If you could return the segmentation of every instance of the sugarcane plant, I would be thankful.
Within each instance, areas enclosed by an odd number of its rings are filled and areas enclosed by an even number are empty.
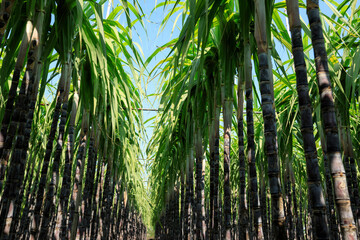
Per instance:
[[[140,46],[133,38],[134,29],[145,28],[146,17],[140,2],[133,1],[28,0],[24,1],[2,0],[0,11],[0,239],[149,239],[247,239],[359,239],[360,210],[359,175],[360,123],[359,119],[360,87],[359,80],[360,38],[359,6],[356,0],[328,1],[309,0],[189,1],[160,1],[151,12],[165,11],[165,18],[160,22],[159,34],[166,34],[164,30],[170,22],[174,22],[173,29],[179,28],[179,34],[157,49],[145,59]],[[159,104],[158,113],[152,120],[153,132],[146,149],[142,149],[146,124],[141,111],[144,99],[149,99],[144,89],[158,79],[157,92],[151,96]],[[167,57],[152,65],[160,53]],[[145,164],[138,159],[146,157]]]
[[[141,108],[138,85],[130,80],[132,73],[135,80],[138,76],[130,69],[143,68],[143,62],[130,36],[133,25],[129,12],[133,11],[138,21],[143,21],[132,4],[123,2],[104,19],[102,15],[102,3],[75,1],[43,1],[3,1],[1,7],[1,25],[0,34],[4,56],[2,60],[1,83],[2,102],[1,115],[1,185],[0,216],[1,220],[0,239],[75,239],[95,237],[110,239],[130,234],[139,239],[145,239],[148,208],[144,185],[141,180],[142,167],[138,161],[140,154],[139,139],[142,129],[142,119],[141,112],[132,110]],[[123,14],[128,17],[128,25],[122,26],[115,20]],[[8,66],[13,66],[13,73],[9,72]],[[17,33],[17,41],[13,33]]]
[[[193,145],[206,152],[205,191],[205,207],[208,217],[205,235],[210,239],[337,239],[357,239],[359,188],[358,190],[357,134],[358,124],[354,122],[358,113],[358,67],[352,64],[357,58],[358,48],[355,44],[359,25],[354,20],[358,8],[356,1],[330,2],[325,1],[331,10],[332,15],[319,14],[319,1],[306,1],[289,0],[285,2],[257,1],[200,1],[187,4],[172,2],[164,3],[174,12],[182,8],[185,18],[178,38],[162,47],[171,49],[169,56],[158,65],[162,67],[159,97],[162,109],[156,121],[158,125],[148,148],[149,158],[153,158],[152,177],[153,195],[156,206],[153,218],[156,239],[172,238],[202,239],[201,210],[201,188],[193,185],[193,175],[199,176],[200,170],[193,167],[193,159],[200,154],[193,151]],[[173,230],[169,222],[172,216],[167,213],[175,207],[164,194],[175,185],[181,185],[182,191],[177,201],[181,225],[173,225],[182,229],[178,236]],[[202,132],[202,141],[198,140],[200,134],[193,130],[198,123],[198,118],[203,118],[210,130]],[[301,19],[299,8],[307,8],[308,24]],[[200,103],[207,116],[193,106],[192,102]],[[315,57],[309,53],[313,48]],[[220,157],[225,159],[223,163],[219,162]],[[217,128],[223,121],[224,127]],[[206,94],[206,100],[200,100]]]

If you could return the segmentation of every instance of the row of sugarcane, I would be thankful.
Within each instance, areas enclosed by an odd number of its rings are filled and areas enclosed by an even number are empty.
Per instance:
[[[174,57],[170,58],[163,70],[164,83],[161,102],[164,111],[158,118],[159,125],[155,132],[148,152],[155,157],[152,167],[152,179],[153,197],[157,204],[154,211],[155,239],[357,239],[360,220],[357,151],[353,146],[358,140],[356,133],[359,126],[354,122],[357,116],[358,72],[353,65],[336,71],[333,63],[329,69],[327,53],[339,50],[326,51],[324,35],[332,40],[332,36],[341,36],[335,29],[333,34],[323,32],[318,1],[307,0],[306,5],[310,28],[304,27],[311,38],[315,61],[310,61],[303,45],[302,30],[298,0],[286,0],[286,8],[290,33],[270,32],[274,6],[274,1],[254,0],[256,1],[226,2],[217,1],[199,2],[189,6],[188,18],[173,49]],[[288,73],[280,62],[278,53],[270,45],[273,33],[283,45],[289,44],[293,57],[292,65],[293,73]],[[253,86],[260,90],[261,96],[256,93],[256,99],[261,99],[262,118],[254,114]],[[280,79],[275,84],[278,88],[274,89],[271,56],[279,66],[273,74]],[[356,55],[343,60],[342,64],[354,64],[357,60],[357,46],[353,45]],[[237,146],[231,145],[232,124],[237,131]],[[252,61],[260,84],[254,84],[252,80]],[[237,101],[234,101],[234,78],[238,78]],[[343,8],[352,1],[345,1],[335,10],[347,14]],[[349,52],[351,40],[345,38],[343,47]],[[292,87],[288,77],[292,74],[297,87]],[[237,106],[237,119],[233,119],[233,105]],[[223,128],[219,127],[221,110],[223,118]],[[246,122],[244,118],[244,100],[246,100]],[[335,101],[332,89],[334,84],[336,93]],[[340,47],[341,39],[333,44]],[[336,86],[330,79],[337,79]],[[223,164],[218,162],[222,156]],[[357,11],[353,6],[352,13]],[[358,24],[353,29],[358,30]]]
[[[189,235],[194,239],[199,228],[196,224],[196,212],[195,199],[190,200],[191,204],[190,213],[184,212],[188,210],[181,207],[181,203],[186,207],[184,200],[179,194],[179,189],[175,188],[160,217],[155,227],[155,239],[182,239]],[[285,200],[283,205],[286,219],[285,224],[288,239],[314,239],[314,227],[312,223],[310,205],[305,202],[302,191],[297,196],[296,187],[294,180],[287,179],[284,189],[284,196]],[[253,220],[252,209],[255,207],[251,205],[250,193],[246,192],[246,198],[245,203],[247,208],[243,209],[241,213],[238,211],[239,205],[239,196],[235,194],[232,196],[231,229],[231,233],[232,239],[257,239],[257,233],[254,225],[252,224]],[[270,212],[270,197],[269,192],[266,188],[264,179],[260,183],[259,199],[261,216],[262,221],[261,225],[263,233],[263,239],[272,239],[272,231],[269,219],[271,219]],[[328,221],[332,239],[341,239],[339,225],[333,209],[334,205],[331,206],[328,201],[326,208]],[[205,218],[205,225],[209,231],[205,233],[205,238],[210,238],[210,234],[214,234],[210,226],[210,217],[209,200],[205,204],[206,211]],[[217,219],[221,219],[224,213],[220,202],[219,208],[217,212]],[[221,224],[217,230],[219,235],[224,230]],[[187,221],[183,216],[191,217]],[[284,178],[289,178],[290,174],[287,174]],[[247,222],[241,221],[245,219]],[[184,189],[183,194],[186,194]]]
[[[39,0],[40,1],[13,1],[4,0],[1,5],[0,18],[0,35],[3,52],[1,71],[1,86],[2,100],[1,104],[0,175],[0,239],[113,239],[117,238],[130,239],[146,239],[147,229],[145,225],[144,212],[147,207],[145,189],[140,179],[141,169],[137,159],[140,153],[136,130],[141,121],[141,114],[131,109],[140,107],[139,94],[122,66],[122,54],[129,55],[125,46],[132,46],[131,40],[127,39],[131,26],[123,27],[123,31],[118,31],[115,19],[120,15],[119,9],[106,20],[102,19],[101,5],[94,2]],[[51,94],[53,81],[58,83],[55,94]],[[128,58],[126,62],[132,66],[132,59]],[[127,5],[120,8],[129,11]],[[104,30],[104,21],[109,27]],[[123,42],[117,41],[122,36]]]

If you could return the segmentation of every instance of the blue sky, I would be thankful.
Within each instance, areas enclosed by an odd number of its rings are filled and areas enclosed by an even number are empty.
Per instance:
[[[144,21],[145,29],[138,23],[133,30],[133,41],[139,44],[144,55],[144,61],[159,47],[165,44],[176,37],[180,33],[178,28],[173,29],[175,17],[170,18],[164,29],[160,31],[161,24],[167,13],[172,9],[161,7],[152,12],[156,5],[163,1],[147,0],[138,0],[144,13],[143,19]],[[153,132],[153,121],[149,121],[145,127],[147,136],[144,136],[145,140],[141,142],[141,148],[145,158],[147,157],[145,153],[146,147]],[[158,62],[165,59],[170,50],[171,49],[165,49],[158,54],[150,63],[147,68],[149,72],[153,69]],[[143,83],[142,86],[148,95],[155,94],[158,86],[158,79],[153,79],[146,87]],[[158,101],[156,101],[154,96],[147,99],[144,98],[142,102],[143,108],[157,109],[159,105]],[[157,112],[151,111],[143,111],[143,118],[144,122],[156,116]],[[103,13],[104,11],[104,19],[107,13],[109,0],[104,6]],[[127,25],[125,17],[119,19],[121,24],[125,26]],[[112,4],[112,9],[121,4],[116,0]],[[145,170],[144,180],[147,181],[147,171]],[[145,162],[141,157],[140,161]],[[144,80],[148,80],[146,77]]]

